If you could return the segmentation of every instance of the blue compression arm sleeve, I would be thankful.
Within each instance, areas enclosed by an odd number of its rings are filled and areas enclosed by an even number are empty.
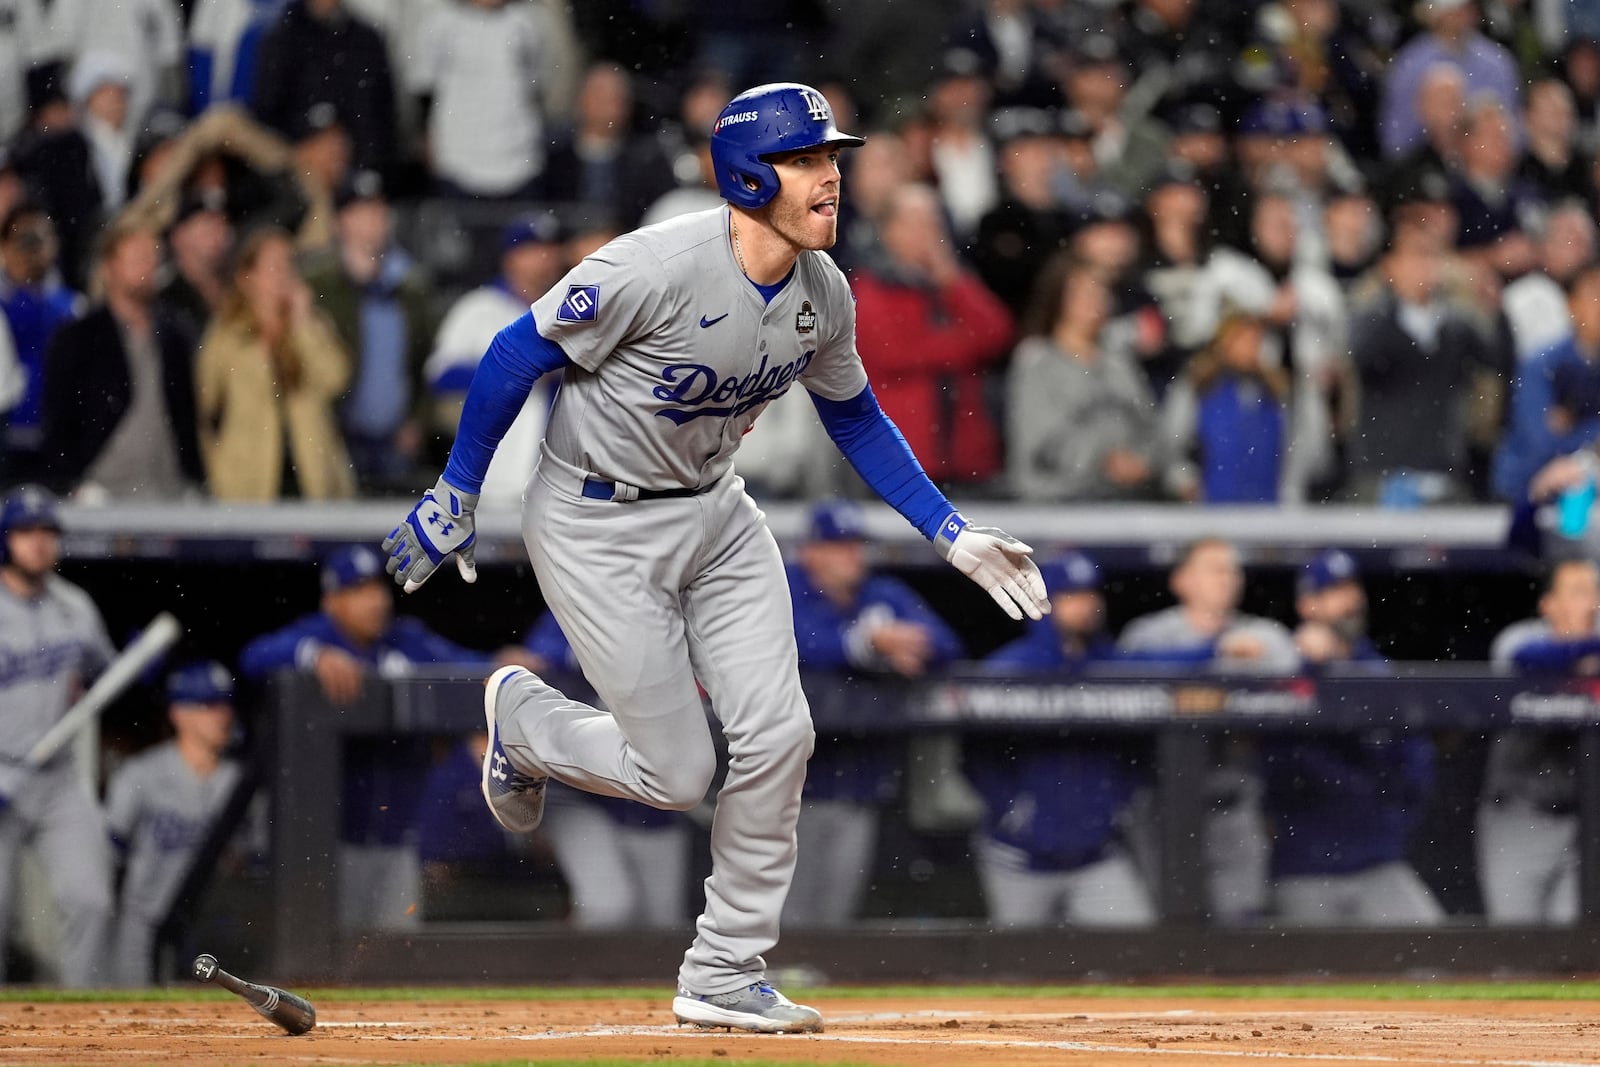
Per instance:
[[[869,386],[850,399],[835,402],[812,393],[811,399],[831,439],[869,486],[931,541],[937,537],[957,511],[926,474],[899,430],[882,410]]]
[[[562,348],[539,333],[531,311],[497,333],[476,370],[466,396],[454,445],[444,472],[445,481],[468,493],[479,493],[494,451],[522,408],[535,382],[541,375],[571,365]]]

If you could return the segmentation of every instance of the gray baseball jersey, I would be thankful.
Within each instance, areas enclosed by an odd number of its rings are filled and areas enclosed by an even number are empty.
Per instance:
[[[541,335],[559,344],[579,369],[565,372],[544,441],[555,457],[604,478],[647,489],[708,486],[728,471],[740,441],[765,406],[798,380],[817,395],[837,401],[854,397],[868,382],[854,344],[855,309],[848,285],[831,258],[820,252],[802,253],[785,288],[767,305],[734,260],[729,247],[729,209],[724,207],[683,216],[619,237],[581,262],[532,307]]]
[[[72,704],[80,686],[106,666],[115,653],[97,608],[82,589],[52,574],[41,597],[25,600],[0,583],[0,717],[6,725],[0,732],[0,794],[8,793],[16,778],[8,775],[5,765],[16,765]]]
[[[224,760],[211,775],[201,778],[181,757],[176,742],[166,741],[128,760],[112,778],[107,791],[107,824],[113,836],[125,844],[127,857],[120,902],[120,913],[157,921],[163,917],[212,821],[239,782],[240,772],[236,763]]]
[[[1131,620],[1118,640],[1119,647],[1128,651],[1150,651],[1187,649],[1210,644],[1215,638],[1198,631],[1191,625],[1182,607],[1175,606]],[[1219,657],[1212,665],[1242,671],[1258,671],[1262,673],[1291,673],[1299,668],[1300,658],[1290,631],[1280,623],[1267,618],[1238,614],[1233,617],[1224,632],[1229,634],[1242,633],[1257,637],[1264,646],[1264,655],[1258,660],[1246,661]]]
[[[1575,756],[1571,736],[1530,729],[1510,729],[1494,736],[1486,763],[1476,838],[1480,882],[1488,918],[1493,922],[1571,923],[1576,920],[1578,871]],[[1552,631],[1545,619],[1532,618],[1510,625],[1497,636],[1491,648],[1491,663],[1500,668],[1512,667],[1516,653],[1529,644],[1551,638]]]
[[[31,841],[44,866],[63,919],[61,974],[64,984],[82,986],[101,981],[111,909],[111,866],[102,813],[73,765],[71,745],[43,770],[30,773],[20,761],[70,706],[83,684],[107,664],[115,653],[98,610],[83,590],[52,574],[39,598],[24,599],[0,583],[0,746],[0,796],[9,802],[0,810],[0,943],[9,922],[13,885],[21,848]]]
[[[824,253],[802,252],[790,277],[766,300],[739,268],[730,245],[728,208],[682,216],[619,238],[581,263],[532,309],[541,331],[571,358],[549,421],[543,451],[525,498],[523,535],[541,590],[606,710],[581,704],[525,674],[505,684],[499,738],[517,770],[551,776],[580,789],[680,811],[702,802],[717,762],[697,682],[710,694],[730,751],[730,770],[717,796],[704,910],[678,976],[682,988],[705,996],[741,989],[764,976],[763,953],[775,943],[796,856],[795,827],[813,732],[799,677],[791,604],[781,555],[761,513],[732,472],[734,451],[765,405],[798,382],[829,400],[849,400],[868,384],[854,344],[854,304],[842,275]],[[582,494],[587,476],[644,489],[694,488],[696,495],[658,499],[596,499]]]

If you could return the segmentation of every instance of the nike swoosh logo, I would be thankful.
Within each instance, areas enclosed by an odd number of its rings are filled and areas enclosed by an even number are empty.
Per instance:
[[[726,313],[713,319],[707,319],[703,314],[700,320],[699,324],[701,328],[707,328],[721,321],[727,317],[729,313]]]

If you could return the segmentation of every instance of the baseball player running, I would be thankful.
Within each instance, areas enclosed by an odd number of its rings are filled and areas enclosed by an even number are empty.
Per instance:
[[[814,732],[799,681],[790,600],[779,549],[733,468],[733,453],[764,407],[797,381],[807,388],[830,436],[864,479],[1013,617],[1041,617],[1049,605],[1029,547],[995,529],[972,526],[934,486],[874,398],[854,344],[854,305],[845,279],[824,251],[835,243],[840,197],[839,151],[864,142],[838,130],[825,97],[803,84],[758,86],[734,98],[719,116],[710,141],[718,188],[727,204],[625,234],[583,260],[492,343],[473,379],[445,474],[384,542],[396,583],[414,591],[452,554],[464,580],[475,581],[473,509],[492,452],[538,376],[561,368],[565,374],[525,496],[523,536],[542,592],[609,713],[569,699],[523,668],[507,667],[490,676],[485,701],[489,734],[481,784],[492,813],[509,830],[530,831],[540,822],[547,779],[668,809],[687,809],[701,800],[714,774],[714,750],[695,679],[705,685],[720,718],[731,758],[711,832],[712,866],[697,934],[682,963],[673,1009],[680,1022],[766,1032],[821,1030],[821,1014],[787,999],[766,982],[763,953],[774,945],[795,862],[795,823]]]
[[[79,690],[114,659],[114,650],[99,612],[83,590],[57,576],[60,524],[55,498],[41,487],[23,486],[13,491],[0,506],[0,720],[7,724],[0,732],[0,948],[4,943],[21,848],[31,842],[44,867],[62,918],[60,981],[67,986],[93,986],[111,977],[103,972],[112,913],[112,861],[105,819],[73,759],[70,745],[42,768],[31,770],[24,756],[67,711]]]

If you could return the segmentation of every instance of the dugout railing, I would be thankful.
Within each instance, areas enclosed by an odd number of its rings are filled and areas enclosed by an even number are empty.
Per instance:
[[[1154,736],[1161,922],[1149,930],[1120,932],[1068,929],[992,930],[982,921],[881,920],[836,932],[787,931],[769,965],[818,969],[836,981],[1127,978],[1188,975],[1567,974],[1600,972],[1600,863],[1581,863],[1581,919],[1575,927],[1493,927],[1459,916],[1444,926],[1426,929],[1299,929],[1271,925],[1225,928],[1208,925],[1202,880],[1203,781],[1213,739],[1232,733],[1346,732],[1381,726],[1424,732],[1488,733],[1512,726],[1576,733],[1581,857],[1600,856],[1600,685],[1584,681],[1535,682],[1473,670],[1397,665],[1391,675],[1278,679],[1201,676],[1001,677],[977,669],[916,684],[820,675],[804,679],[819,731],[886,735],[928,730],[1036,733],[1136,731]],[[573,931],[558,924],[460,924],[394,932],[341,930],[337,915],[342,746],[347,738],[463,734],[481,728],[481,679],[414,677],[368,687],[357,703],[334,710],[309,675],[284,674],[268,689],[272,851],[267,972],[300,982],[643,982],[673,974],[692,930],[606,933]],[[557,679],[576,690],[581,680]]]

